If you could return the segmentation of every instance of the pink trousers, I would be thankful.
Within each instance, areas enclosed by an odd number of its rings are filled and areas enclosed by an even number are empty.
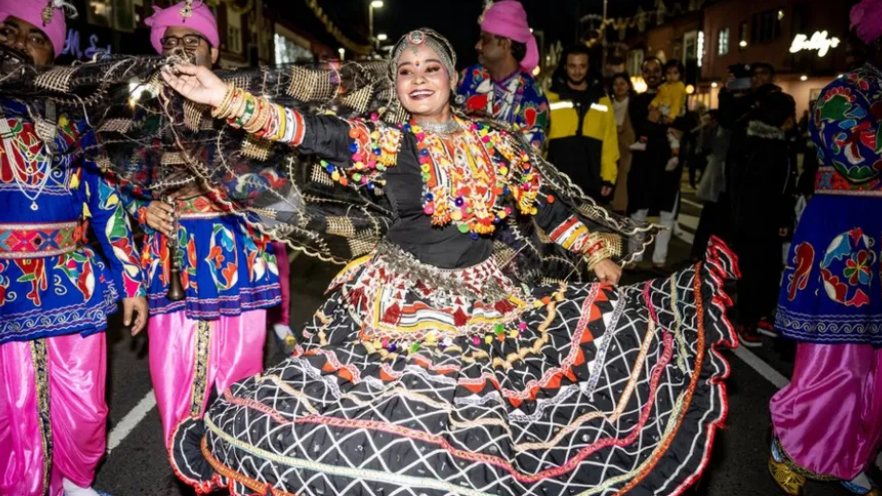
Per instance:
[[[276,309],[278,314],[274,310],[273,314],[275,318],[274,324],[282,324],[286,326],[290,326],[290,263],[287,254],[287,245],[283,242],[274,242],[275,253],[277,260],[277,264],[279,275],[281,298],[281,306]]]
[[[105,402],[106,342],[104,332],[84,338],[79,335],[58,336],[27,342],[12,342],[0,345],[0,496],[41,496],[48,484],[50,496],[62,496],[62,477],[81,487],[91,487],[97,465],[104,454],[107,407]]]
[[[771,399],[771,411],[775,433],[786,453],[796,464],[819,476],[850,480],[866,469],[874,459],[882,441],[882,349],[875,349],[869,345],[799,343],[792,381]]]
[[[150,371],[163,428],[164,438],[168,444],[178,423],[190,416],[202,416],[213,388],[220,394],[237,381],[260,373],[263,368],[263,351],[266,335],[266,310],[252,310],[235,317],[222,317],[214,321],[197,321],[186,318],[183,311],[152,316],[148,322]]]

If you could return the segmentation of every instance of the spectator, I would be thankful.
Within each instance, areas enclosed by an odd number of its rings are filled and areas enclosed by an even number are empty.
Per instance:
[[[613,106],[618,135],[618,145],[620,155],[618,165],[618,174],[612,204],[613,210],[617,212],[626,212],[628,207],[627,178],[631,165],[632,153],[628,146],[634,142],[636,136],[630,118],[628,110],[630,99],[635,93],[629,75],[623,71],[614,75],[612,79]]]
[[[571,178],[584,192],[602,204],[609,203],[617,177],[619,153],[616,124],[612,103],[599,81],[590,77],[590,61],[588,49],[582,45],[567,49],[562,60],[566,76],[562,84],[556,84],[548,94],[551,112],[551,126],[548,138],[548,160]]]
[[[708,242],[711,236],[717,236],[723,239],[728,239],[729,213],[728,208],[723,208],[723,203],[720,201],[726,190],[725,176],[725,163],[729,147],[730,131],[720,126],[718,121],[719,113],[715,110],[711,110],[708,114],[708,123],[705,127],[702,147],[708,151],[705,167],[695,196],[704,203],[699,222],[693,241],[692,254],[694,259],[699,259],[703,256]]]
[[[782,244],[789,236],[792,229],[794,214],[795,164],[794,142],[788,139],[788,133],[796,133],[795,102],[771,81],[775,70],[764,64],[755,64],[752,70],[752,86],[749,93],[738,98],[736,109],[740,113],[736,122],[727,162],[727,189],[731,196],[732,245],[739,257],[742,274],[738,284],[738,317],[741,342],[750,348],[763,345],[757,329],[762,321],[768,321],[775,307],[782,268]]]
[[[534,80],[532,73],[539,63],[539,54],[536,41],[529,28],[526,12],[520,2],[513,0],[502,0],[491,5],[481,17],[481,36],[476,46],[479,63],[465,69],[461,75],[457,100],[467,114],[492,118],[511,124],[525,134],[528,141],[538,148],[543,147],[548,127],[548,102],[539,84]]]
[[[646,137],[646,151],[633,151],[631,167],[628,176],[628,212],[635,221],[645,221],[649,215],[657,212],[660,216],[660,222],[666,229],[661,231],[656,239],[652,260],[653,266],[658,270],[666,267],[668,248],[677,216],[682,168],[682,163],[673,171],[664,170],[671,156],[671,151],[668,139],[668,127],[664,123],[661,113],[655,109],[651,109],[650,105],[663,81],[662,74],[662,62],[657,58],[651,57],[644,60],[642,67],[642,75],[648,87],[647,92],[631,97],[629,104],[629,113],[636,135]],[[635,262],[642,262],[642,258],[637,256]],[[632,238],[632,244],[638,240]]]

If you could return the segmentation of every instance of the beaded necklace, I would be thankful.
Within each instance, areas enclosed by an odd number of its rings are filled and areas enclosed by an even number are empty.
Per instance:
[[[380,177],[385,169],[396,164],[403,133],[413,134],[417,140],[418,156],[423,184],[423,210],[431,219],[432,225],[440,227],[452,224],[461,232],[476,240],[495,231],[497,225],[514,212],[511,207],[500,205],[499,198],[512,196],[520,213],[531,216],[537,213],[537,199],[541,183],[538,173],[534,172],[528,153],[515,146],[505,130],[495,130],[485,125],[454,117],[459,129],[452,132],[436,133],[427,132],[415,122],[403,124],[400,128],[369,129],[363,122],[354,121],[350,132],[353,167],[341,168],[323,160],[322,164],[331,178],[345,186],[364,187],[371,190],[385,183]],[[555,199],[550,195],[545,195],[546,201],[551,204]]]

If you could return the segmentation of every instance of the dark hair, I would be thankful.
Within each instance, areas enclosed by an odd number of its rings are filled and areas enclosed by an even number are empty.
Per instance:
[[[773,77],[776,73],[774,68],[771,64],[764,62],[752,63],[750,71],[751,75],[753,75],[757,69],[766,69]]]
[[[522,62],[525,58],[527,53],[527,45],[524,43],[518,42],[512,39],[511,40],[511,52],[513,56],[518,62]]]
[[[567,58],[572,55],[584,55],[588,57],[590,62],[590,51],[587,46],[582,44],[578,44],[567,48],[563,53],[561,59],[566,65]]]
[[[672,59],[667,62],[663,66],[665,71],[672,68],[676,68],[682,77],[685,77],[685,68],[683,64],[677,59]]]
[[[641,70],[645,68],[648,63],[653,62],[657,63],[660,67],[664,68],[664,65],[659,58],[654,56],[651,56],[644,59],[641,65]]]
[[[630,75],[626,72],[621,72],[613,75],[611,81],[613,83],[620,78],[625,80],[628,86],[629,90],[629,95],[633,95],[635,92],[632,81],[631,82]]]
[[[712,110],[708,110],[708,116],[713,119],[715,120],[719,120],[719,110],[717,109],[710,109]]]

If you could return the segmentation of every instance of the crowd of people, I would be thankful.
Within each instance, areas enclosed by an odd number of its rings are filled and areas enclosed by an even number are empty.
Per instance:
[[[406,488],[406,494],[551,494],[639,487],[654,494],[680,494],[702,474],[716,429],[725,418],[725,360],[716,348],[735,345],[762,346],[760,331],[799,342],[793,379],[771,402],[773,433],[768,470],[784,493],[798,496],[808,478],[839,481],[854,494],[880,494],[865,472],[882,441],[881,387],[882,303],[878,287],[880,245],[874,212],[880,190],[877,95],[882,94],[882,1],[863,0],[851,15],[856,34],[867,46],[867,64],[828,85],[808,116],[796,120],[794,99],[774,84],[775,68],[763,62],[736,68],[719,96],[719,108],[698,116],[687,108],[683,64],[649,57],[641,65],[647,91],[636,93],[626,72],[596,78],[589,51],[580,45],[563,52],[560,73],[546,93],[532,75],[540,56],[522,4],[499,0],[480,16],[479,63],[457,72],[455,51],[443,36],[427,28],[409,32],[394,46],[390,63],[403,122],[387,123],[375,115],[348,119],[287,108],[216,77],[219,40],[216,20],[206,5],[187,0],[145,19],[159,55],[187,52],[191,60],[163,68],[163,83],[190,102],[204,105],[214,124],[289,147],[292,154],[318,157],[341,187],[382,185],[395,212],[393,225],[370,255],[352,261],[332,283],[325,303],[300,333],[288,326],[288,260],[284,245],[231,212],[203,185],[192,183],[171,193],[141,189],[98,165],[107,159],[83,151],[98,138],[91,124],[52,105],[0,97],[0,496],[99,496],[91,484],[105,449],[106,318],[122,303],[124,324],[135,334],[148,330],[150,372],[173,473],[202,493],[224,488],[235,494],[374,494]],[[516,228],[507,217],[529,217],[538,237],[568,256],[583,259],[597,283],[521,281],[497,264],[498,234]],[[0,0],[0,43],[26,56],[20,62],[48,68],[64,47],[66,4],[53,0]],[[692,250],[695,265],[642,285],[618,285],[623,270],[642,265],[643,251],[653,242],[652,267],[667,274],[685,170],[704,205]],[[268,328],[294,351],[284,362],[265,370],[263,352]],[[798,153],[817,154],[816,166],[798,176]],[[722,287],[739,275],[735,308]],[[98,254],[85,243],[87,231],[101,244]],[[136,243],[130,217],[145,235]]]

